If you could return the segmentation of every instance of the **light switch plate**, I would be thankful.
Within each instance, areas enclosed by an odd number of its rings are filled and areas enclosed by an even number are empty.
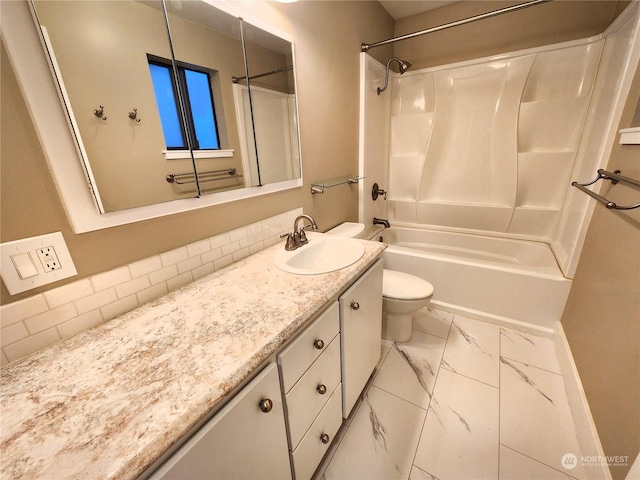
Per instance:
[[[48,234],[4,243],[0,244],[0,275],[11,296],[19,293],[77,275],[77,271],[65,242],[62,232],[56,232]],[[32,261],[30,266],[26,260],[28,257]],[[22,275],[18,272],[19,267]]]

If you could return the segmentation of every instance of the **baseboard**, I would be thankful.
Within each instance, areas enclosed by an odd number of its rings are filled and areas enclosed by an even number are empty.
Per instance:
[[[546,338],[553,338],[554,332],[552,329],[538,325],[493,314],[435,300],[432,300],[429,305],[440,310],[474,319],[483,321],[526,333]]]
[[[561,324],[557,322],[553,337],[556,353],[560,366],[569,405],[573,418],[582,457],[587,457],[604,459],[605,456],[588,403],[570,347]],[[613,480],[607,462],[600,462],[596,465],[590,464],[586,470],[589,480]]]

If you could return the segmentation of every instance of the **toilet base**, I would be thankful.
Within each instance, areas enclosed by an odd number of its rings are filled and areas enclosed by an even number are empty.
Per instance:
[[[403,342],[410,341],[412,337],[413,325],[412,313],[390,314],[383,311],[382,330],[382,338],[386,340],[397,342]]]

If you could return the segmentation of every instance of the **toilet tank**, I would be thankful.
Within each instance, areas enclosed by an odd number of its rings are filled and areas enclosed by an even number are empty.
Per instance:
[[[361,223],[345,222],[333,228],[326,232],[328,234],[345,237],[365,239],[364,238],[365,225]]]

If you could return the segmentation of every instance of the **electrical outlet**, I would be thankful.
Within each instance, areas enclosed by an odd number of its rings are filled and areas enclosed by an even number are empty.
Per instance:
[[[11,295],[29,290],[73,276],[78,274],[61,232],[50,233],[50,234],[7,242],[0,245],[0,274],[5,285]]]
[[[45,272],[50,272],[62,268],[59,260],[53,246],[48,246],[43,248],[38,248],[36,251],[41,262]]]

